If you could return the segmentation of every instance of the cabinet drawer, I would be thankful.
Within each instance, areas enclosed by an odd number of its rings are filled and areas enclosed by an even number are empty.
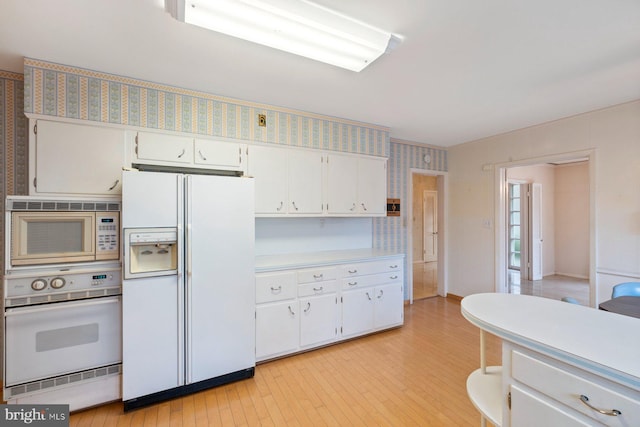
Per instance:
[[[361,287],[374,286],[382,284],[392,283],[402,281],[402,273],[391,271],[393,272],[388,272],[347,278],[341,279],[341,288],[345,290]]]
[[[402,259],[387,259],[387,260],[364,262],[359,263],[347,264],[342,267],[342,277],[350,277],[374,274],[378,273],[396,271],[400,272],[402,269]]]
[[[296,297],[296,293],[295,272],[285,272],[283,273],[266,273],[256,275],[256,303],[260,303],[276,301],[294,298]]]
[[[316,283],[311,283],[303,284],[298,286],[298,297],[304,297],[332,293],[336,293],[336,280],[332,281],[327,281]]]
[[[298,284],[309,283],[318,282],[336,279],[336,267],[328,267],[326,268],[315,268],[299,270],[297,272]]]
[[[513,378],[575,410],[608,425],[640,425],[640,393],[628,389],[592,374],[567,366],[556,366],[537,359],[519,351],[512,351],[512,370],[511,374]],[[580,400],[581,395],[588,397],[588,403],[599,409],[610,411],[614,409],[622,413],[617,417],[600,414],[595,410],[590,408]]]

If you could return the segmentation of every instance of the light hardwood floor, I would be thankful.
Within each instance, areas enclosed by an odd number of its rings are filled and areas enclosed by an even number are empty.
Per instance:
[[[479,366],[479,331],[461,316],[459,301],[436,297],[417,301],[411,306],[405,304],[405,325],[399,328],[301,354],[257,365],[255,378],[212,389],[124,414],[121,403],[114,403],[71,414],[70,426],[297,426],[320,425],[343,426],[476,426],[480,424],[479,414],[467,398],[465,382],[468,374]],[[500,364],[500,340],[491,336],[488,340],[487,355],[489,364]]]
[[[559,300],[565,297],[572,297],[578,300],[581,305],[589,306],[589,283],[588,279],[581,279],[559,275],[551,275],[543,277],[543,279],[534,281],[526,280],[521,280],[518,272],[510,270],[508,276],[508,288],[510,293],[539,296],[547,298]]]
[[[435,262],[418,262],[413,264],[413,295],[414,301],[424,298],[432,297],[437,295],[437,261]]]

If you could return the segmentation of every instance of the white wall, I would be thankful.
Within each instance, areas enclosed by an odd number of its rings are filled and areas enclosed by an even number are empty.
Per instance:
[[[556,250],[555,273],[580,278],[589,278],[589,170],[588,163],[583,163],[560,165],[555,168],[555,211],[556,225],[555,246]]]
[[[483,226],[485,219],[495,219],[496,174],[498,170],[494,165],[525,163],[529,159],[594,150],[595,217],[596,237],[596,283],[600,285],[596,291],[599,300],[608,299],[612,282],[619,278],[640,277],[640,191],[637,186],[640,181],[640,100],[452,147],[449,151],[449,223],[450,235],[448,251],[449,293],[464,296],[474,293],[494,291],[497,243],[494,230]],[[611,274],[617,278],[610,280]]]

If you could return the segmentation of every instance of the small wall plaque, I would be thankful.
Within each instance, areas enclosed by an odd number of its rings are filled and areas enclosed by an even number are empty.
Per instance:
[[[400,199],[387,198],[387,216],[400,216]]]

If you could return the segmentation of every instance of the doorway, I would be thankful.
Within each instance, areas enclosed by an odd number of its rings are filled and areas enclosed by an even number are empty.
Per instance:
[[[541,159],[528,163],[503,165],[496,174],[501,189],[498,193],[500,200],[496,221],[496,238],[502,243],[498,246],[496,290],[500,292],[523,293],[558,299],[565,296],[575,297],[585,305],[593,305],[595,293],[594,227],[591,218],[594,207],[594,194],[592,185],[594,170],[591,152],[573,157]]]
[[[444,177],[440,175],[432,175],[424,171],[413,170],[411,176],[411,232],[411,266],[412,278],[411,301],[440,295],[444,295],[444,235],[443,231],[444,209]]]

